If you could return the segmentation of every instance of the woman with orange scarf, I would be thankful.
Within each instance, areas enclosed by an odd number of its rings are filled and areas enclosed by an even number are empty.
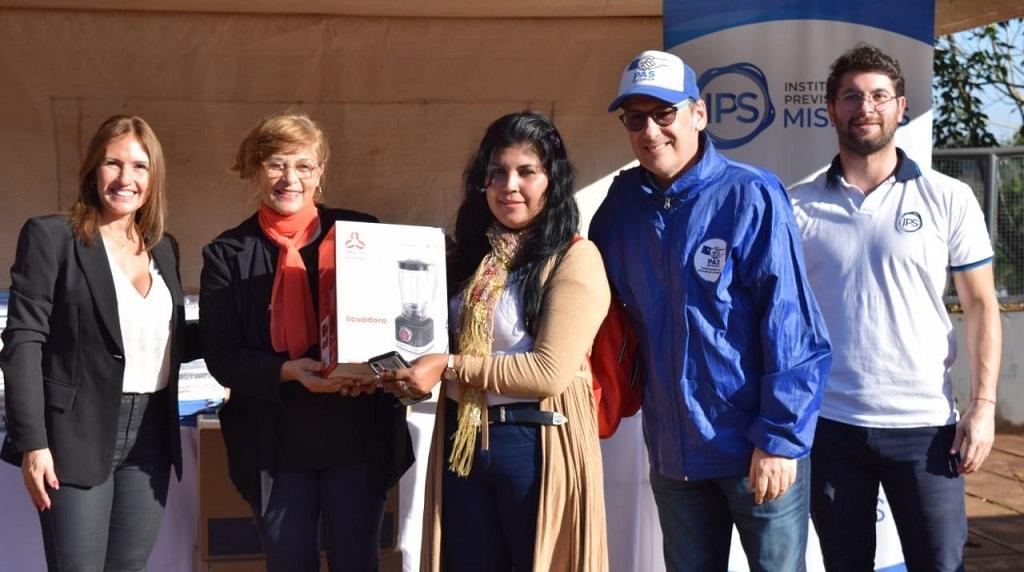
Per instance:
[[[318,245],[336,220],[376,222],[375,217],[359,212],[327,208],[319,203],[329,147],[321,127],[303,114],[284,114],[266,118],[250,131],[239,147],[233,168],[251,186],[260,206],[258,212],[205,247],[201,280],[200,321],[206,362],[212,375],[232,393],[220,413],[232,481],[252,508],[270,571],[317,571],[320,563],[319,550],[326,550],[330,570],[378,570],[378,542],[386,492],[412,463],[412,450],[403,408],[394,408],[395,398],[383,392],[370,393],[344,379],[319,377],[317,314]]]

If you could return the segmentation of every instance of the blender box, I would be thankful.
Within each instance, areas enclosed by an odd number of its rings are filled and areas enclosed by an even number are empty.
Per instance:
[[[445,236],[442,229],[433,227],[339,221],[330,229],[319,250],[319,320],[321,358],[324,376],[371,377],[375,374],[366,362],[370,358],[395,350],[409,363],[425,353],[443,353],[448,351],[448,318],[445,258]]]

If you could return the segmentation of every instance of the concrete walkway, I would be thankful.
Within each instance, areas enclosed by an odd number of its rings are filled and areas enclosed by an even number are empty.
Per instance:
[[[966,502],[969,532],[965,555],[965,565],[968,572],[1009,571],[1024,571],[1024,435],[998,435],[992,452],[980,471],[967,477],[966,482],[967,497]]]

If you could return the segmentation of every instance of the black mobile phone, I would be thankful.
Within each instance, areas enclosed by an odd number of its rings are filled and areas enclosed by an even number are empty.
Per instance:
[[[401,355],[398,351],[392,351],[368,359],[367,362],[375,374],[379,374],[386,370],[393,370],[410,367],[410,365]]]
[[[375,374],[379,374],[386,370],[395,370],[401,368],[406,368],[411,365],[396,351],[393,351],[368,359],[367,362]],[[428,392],[422,396],[415,398],[410,396],[398,397],[398,402],[395,406],[409,406],[424,401],[429,400],[432,396],[432,392]]]

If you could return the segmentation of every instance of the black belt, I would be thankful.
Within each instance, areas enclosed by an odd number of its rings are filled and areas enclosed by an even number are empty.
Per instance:
[[[565,424],[568,420],[564,415],[558,412],[541,411],[536,403],[517,403],[515,404],[496,405],[488,407],[488,419],[491,424],[498,423],[521,424],[551,425],[555,426]]]

